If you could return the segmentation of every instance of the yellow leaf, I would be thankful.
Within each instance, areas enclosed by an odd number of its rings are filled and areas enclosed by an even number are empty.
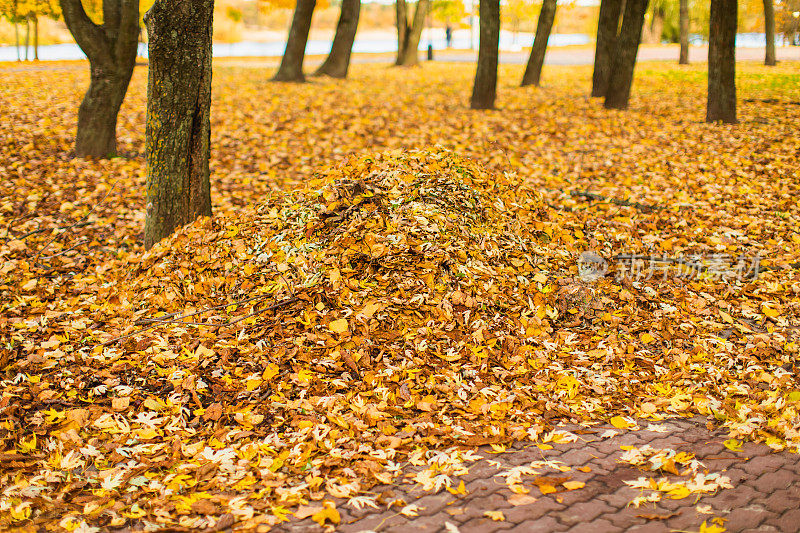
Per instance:
[[[340,523],[341,518],[339,513],[336,509],[334,504],[329,501],[324,501],[322,509],[311,516],[312,520],[322,526],[328,521],[335,525]]]
[[[681,499],[686,497],[690,495],[691,491],[687,486],[681,485],[667,492],[667,495],[672,499]]]
[[[492,443],[490,445],[492,449],[493,450],[488,453],[501,453],[505,452],[507,448],[505,445]]]
[[[610,423],[616,428],[621,429],[625,429],[630,427],[634,425],[621,416],[616,416],[610,419]]]
[[[724,313],[726,312],[720,310],[719,313],[724,322],[726,322],[732,324],[734,323],[734,319],[727,313]]]
[[[463,480],[461,480],[457,488],[456,489],[450,488],[452,487],[447,487],[448,492],[455,495],[466,495],[467,493],[465,486],[465,484]]]
[[[348,331],[348,321],[345,319],[340,319],[333,321],[329,324],[329,328],[332,332],[340,334]]]
[[[649,333],[645,333],[641,334],[640,339],[644,344],[648,344],[654,341],[655,340],[653,336]]]
[[[740,452],[742,448],[742,442],[735,439],[729,439],[723,442],[724,446],[728,449],[735,452]]]
[[[279,368],[277,364],[271,363],[266,367],[261,376],[264,381],[268,381],[279,373]]]
[[[554,486],[547,484],[540,484],[542,485],[538,485],[539,490],[543,493],[541,494],[547,494],[556,492],[557,490]]]
[[[483,515],[490,518],[494,521],[505,521],[505,517],[502,511],[485,511]]]
[[[582,488],[585,486],[585,483],[580,481],[566,481],[561,484],[568,490],[574,490]]]
[[[766,304],[762,304],[761,309],[763,314],[771,318],[775,318],[779,316],[781,314],[780,311],[772,308]]]
[[[546,275],[542,273],[537,273],[533,278],[534,281],[540,283],[546,283],[548,279]]]
[[[720,525],[712,523],[709,526],[705,520],[700,526],[699,533],[723,533],[727,529]]]

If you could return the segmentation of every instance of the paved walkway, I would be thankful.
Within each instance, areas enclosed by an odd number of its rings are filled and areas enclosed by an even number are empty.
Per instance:
[[[586,428],[571,426],[560,428],[578,434],[577,442],[553,444],[553,449],[543,449],[531,444],[498,454],[488,447],[479,449],[482,460],[471,463],[467,474],[453,479],[453,488],[463,479],[466,494],[452,494],[445,490],[436,493],[426,492],[410,479],[419,468],[409,469],[402,484],[374,488],[382,504],[379,509],[355,510],[343,500],[336,503],[342,519],[337,532],[452,532],[471,533],[501,531],[525,533],[548,532],[636,532],[699,531],[704,521],[711,527],[715,518],[730,532],[800,532],[800,455],[783,452],[775,454],[763,444],[744,443],[740,450],[732,451],[723,444],[728,438],[725,432],[707,430],[705,418],[689,420],[673,420],[658,424],[658,430],[627,431],[601,426]],[[664,477],[674,480],[687,478],[637,468],[621,460],[624,445],[640,448],[646,445],[692,453],[705,465],[700,471],[716,472],[730,479],[732,487],[705,494],[692,494],[678,500],[666,495],[657,503],[645,503],[637,508],[629,503],[635,498],[655,492],[632,488],[624,483],[641,477],[658,479]],[[541,475],[522,475],[522,486],[531,491],[528,495],[514,496],[501,474],[512,468],[544,460],[561,467],[561,471],[539,467]],[[323,531],[321,527],[307,519],[280,524],[273,530],[299,533]],[[586,483],[582,488],[567,491],[562,484],[565,479]],[[410,517],[397,512],[410,504],[418,516]],[[557,486],[557,492],[545,494],[537,486],[546,484]],[[503,520],[493,520],[485,511],[501,511]],[[613,438],[603,434],[610,430],[619,431]],[[392,500],[398,503],[387,509]]]
[[[563,47],[549,49],[546,54],[545,65],[591,65],[594,61],[594,49],[590,47]],[[87,67],[84,61],[57,62],[41,61],[21,64],[10,62],[0,63],[0,71],[6,72],[29,71],[57,71],[83,69]],[[218,57],[218,64],[231,67],[278,68],[280,57]],[[645,46],[641,46],[636,61],[673,61],[677,62],[679,51],[677,46]],[[450,51],[436,51],[436,62],[477,62],[477,52],[466,50],[452,50]],[[382,63],[391,64],[395,55],[385,53],[375,54],[358,53],[353,55],[352,63]],[[737,53],[737,61],[763,61],[765,48],[738,48]],[[500,62],[504,64],[524,64],[528,61],[529,51],[500,53]],[[777,47],[776,54],[778,61],[800,61],[800,47]],[[707,46],[691,46],[690,51],[690,62],[706,62],[708,53]],[[324,56],[307,56],[304,66],[307,72],[311,72],[324,60]],[[424,60],[424,53],[420,51],[420,57]]]

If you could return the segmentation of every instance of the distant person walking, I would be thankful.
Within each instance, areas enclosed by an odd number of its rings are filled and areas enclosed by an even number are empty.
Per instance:
[[[446,45],[447,49],[452,48],[452,29],[449,24],[446,27],[445,31],[446,41]]]

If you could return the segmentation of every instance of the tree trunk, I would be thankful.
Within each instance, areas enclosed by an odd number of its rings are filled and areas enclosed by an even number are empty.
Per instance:
[[[106,158],[116,156],[116,126],[118,113],[125,96],[130,78],[130,73],[126,76],[118,76],[115,70],[108,72],[94,65],[91,69],[90,86],[79,108],[75,152],[78,157]]]
[[[147,165],[147,208],[145,224],[145,247],[149,248],[178,228],[200,217],[211,215],[209,163],[212,41],[213,0],[183,0],[176,10],[173,0],[157,0],[145,18],[149,41],[149,60],[146,141]]]
[[[326,75],[336,78],[346,78],[349,66],[352,49],[356,34],[360,14],[361,0],[342,0],[340,15],[335,36],[333,40],[330,54],[314,74],[317,75]]]
[[[422,31],[425,24],[425,20],[430,6],[430,0],[418,0],[411,25],[406,27],[403,45],[403,49],[398,51],[398,60],[396,64],[404,66],[413,66],[417,65],[419,61],[418,54],[418,49]]]
[[[116,155],[116,131],[117,115],[124,98],[135,65],[139,27],[138,0],[105,0],[103,4],[104,26],[98,26],[91,21],[84,10],[80,0],[61,0],[62,12],[66,23],[77,43],[90,60],[90,86],[79,108],[75,152],[78,157],[106,158]]]
[[[597,36],[591,96],[596,97],[605,97],[611,70],[611,61],[616,43],[623,0],[601,0]]]
[[[479,9],[479,26],[480,34],[477,67],[471,100],[471,109],[493,109],[496,95],[500,24],[500,9],[499,0],[480,0]]]
[[[628,105],[637,55],[641,37],[648,0],[626,0],[625,9],[621,30],[615,46],[604,107],[611,109],[626,109]]]
[[[408,30],[407,15],[407,8],[405,0],[396,0],[396,20],[398,39],[398,51],[395,63],[395,65],[402,65],[403,58],[405,53],[405,48]]]
[[[542,6],[538,19],[536,32],[529,60],[522,81],[521,86],[534,85],[539,87],[541,74],[548,42],[557,8],[557,0],[544,0]]]
[[[663,8],[657,8],[653,10],[651,22],[649,26],[649,38],[650,36],[649,44],[660,44],[662,39],[665,13]]]
[[[764,10],[766,47],[765,58],[765,65],[770,66],[776,66],[775,43],[775,14],[773,0],[763,0]]]
[[[688,0],[679,0],[679,35],[680,45],[679,64],[689,64],[689,9]]]
[[[21,60],[20,41],[18,24],[15,20],[14,24],[15,36],[15,42],[17,54],[17,61],[20,62]]]
[[[711,0],[709,31],[708,82],[707,123],[721,120],[726,123],[736,123],[735,52],[735,39],[737,28],[737,0]]]
[[[33,40],[34,60],[37,61],[39,60],[38,55],[38,44],[39,40],[38,38],[39,34],[38,29],[38,16],[34,14],[32,17],[33,21],[33,25],[34,31]]]
[[[278,70],[272,81],[304,82],[305,78],[302,69],[306,46],[316,2],[316,0],[298,0],[295,9],[285,51]]]
[[[28,15],[25,20],[26,24],[25,41],[25,61],[29,60],[29,50],[30,28],[30,18]]]

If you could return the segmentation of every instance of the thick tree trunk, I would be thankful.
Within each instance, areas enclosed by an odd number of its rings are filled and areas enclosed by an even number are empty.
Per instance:
[[[536,32],[529,60],[522,81],[521,86],[533,85],[539,86],[547,45],[552,28],[557,7],[557,0],[544,0],[542,6],[538,19]]]
[[[395,6],[396,8],[396,22],[398,38],[398,51],[395,63],[395,65],[402,65],[405,52],[405,48],[408,30],[407,11],[405,0],[396,0]]]
[[[118,112],[125,96],[135,63],[139,28],[138,0],[103,0],[104,23],[102,27],[93,23],[86,14],[80,0],[61,0],[61,6],[65,21],[76,41],[90,60],[90,86],[79,109],[75,151],[78,157],[104,158],[116,155],[116,126]]]
[[[145,18],[149,40],[149,59],[146,137],[147,167],[147,207],[145,225],[145,247],[149,248],[178,228],[202,216],[211,216],[209,165],[210,122],[213,0],[182,0],[176,10],[172,0],[157,0]]]
[[[611,65],[611,70],[604,107],[611,109],[626,109],[628,105],[638,49],[640,43],[645,13],[647,8],[648,0],[627,0],[620,33],[616,43]]]
[[[612,57],[616,43],[623,0],[601,0],[597,36],[591,96],[596,97],[605,97],[611,70]]]
[[[97,66],[92,64],[90,86],[79,108],[75,152],[80,157],[104,158],[116,156],[116,127],[118,113],[125,96],[132,71],[125,75],[118,76],[115,69],[108,72]]]
[[[770,66],[776,65],[775,44],[775,14],[773,0],[763,0],[765,25],[766,50],[765,55],[765,65]]]
[[[278,70],[272,81],[304,82],[305,78],[302,70],[306,46],[316,2],[316,0],[298,0],[296,6],[284,53]]]
[[[688,0],[679,0],[679,39],[680,43],[679,64],[689,64],[689,9]]]
[[[496,95],[500,24],[500,9],[499,0],[480,0],[479,9],[479,26],[480,34],[477,67],[471,100],[471,109],[493,109]]]
[[[711,0],[709,32],[709,48],[708,63],[709,67],[708,82],[707,123],[721,120],[726,123],[736,123],[735,52],[735,39],[737,28],[737,0]]]
[[[405,36],[403,43],[403,49],[398,51],[398,60],[396,64],[404,66],[413,66],[419,63],[418,50],[421,34],[430,5],[430,0],[418,0],[411,25],[406,27]]]
[[[356,34],[360,14],[361,0],[342,0],[340,15],[330,54],[314,74],[317,75],[326,75],[336,78],[346,78],[349,66],[352,49]]]

